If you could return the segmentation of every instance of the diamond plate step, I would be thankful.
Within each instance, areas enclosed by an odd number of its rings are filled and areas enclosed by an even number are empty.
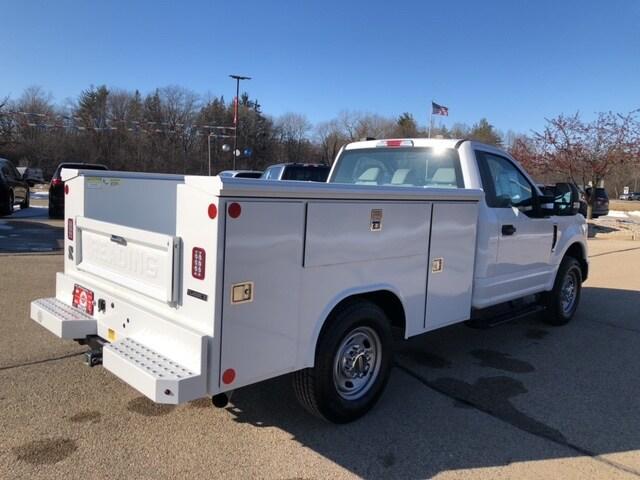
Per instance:
[[[95,335],[97,332],[97,327],[96,320],[89,315],[53,297],[39,299],[31,302],[31,310],[30,315],[32,319],[59,337],[67,339],[82,339],[89,335]]]
[[[154,350],[131,338],[124,338],[111,344],[105,345],[103,349],[103,366],[107,369],[151,399],[158,403],[176,404],[202,397],[205,392],[205,380],[204,376],[183,366]]]

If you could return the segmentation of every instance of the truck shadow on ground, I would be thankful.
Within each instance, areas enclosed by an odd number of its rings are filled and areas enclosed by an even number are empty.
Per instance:
[[[17,220],[6,220],[0,217],[0,253],[48,252],[62,249],[64,245],[64,228],[35,221]]]
[[[638,475],[640,471],[631,466],[597,457],[611,453],[632,451],[640,448],[640,417],[635,399],[640,398],[638,350],[640,346],[640,326],[634,325],[640,306],[640,292],[585,287],[579,312],[571,323],[563,327],[549,327],[539,318],[525,319],[488,330],[474,330],[461,325],[446,328],[397,344],[396,364],[386,391],[376,408],[365,417],[351,424],[336,426],[311,417],[296,403],[288,375],[237,391],[228,410],[236,421],[260,427],[276,427],[290,433],[295,440],[353,473],[368,478],[424,478],[449,470],[502,466],[517,462],[584,456],[590,456],[607,467]]]

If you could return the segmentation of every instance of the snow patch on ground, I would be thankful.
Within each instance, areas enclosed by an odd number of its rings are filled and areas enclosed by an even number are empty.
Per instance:
[[[627,213],[622,211],[610,210],[607,216],[609,217],[620,218],[628,218],[628,217]]]

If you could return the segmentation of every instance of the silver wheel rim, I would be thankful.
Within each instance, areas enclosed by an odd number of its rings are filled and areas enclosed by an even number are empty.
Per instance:
[[[578,289],[578,280],[575,271],[571,271],[566,274],[560,293],[562,308],[564,314],[566,315],[571,313],[575,305]]]
[[[370,327],[358,327],[347,334],[339,346],[334,360],[333,379],[338,394],[345,400],[357,400],[366,394],[371,388],[377,378],[381,367],[382,347],[379,335]]]

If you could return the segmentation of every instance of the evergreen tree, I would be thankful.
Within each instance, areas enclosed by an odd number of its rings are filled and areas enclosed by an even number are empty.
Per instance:
[[[486,118],[482,118],[478,123],[474,124],[469,134],[469,138],[485,143],[490,145],[501,146],[502,140],[500,136],[496,131],[493,125],[490,124]]]

